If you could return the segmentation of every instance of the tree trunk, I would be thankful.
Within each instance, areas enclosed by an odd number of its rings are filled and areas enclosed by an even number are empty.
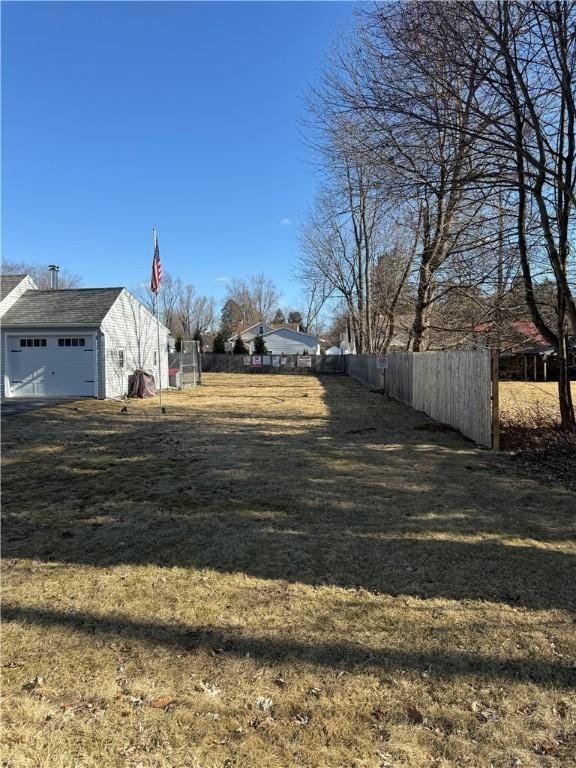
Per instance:
[[[419,280],[412,336],[412,350],[417,353],[426,349],[428,332],[429,301],[431,292],[432,282],[432,274],[428,260],[423,259],[419,272]]]
[[[558,295],[558,344],[557,349],[559,376],[558,381],[558,392],[560,408],[561,425],[564,430],[573,431],[576,427],[576,422],[571,390],[571,383],[569,373],[569,363],[568,336],[566,332],[566,314],[565,299],[563,295]]]

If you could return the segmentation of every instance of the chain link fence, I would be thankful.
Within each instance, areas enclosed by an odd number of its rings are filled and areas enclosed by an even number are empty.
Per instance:
[[[344,373],[344,363],[343,356],[310,355],[298,355],[294,354],[284,355],[265,354],[261,355],[242,355],[211,353],[203,353],[202,358],[202,367],[205,372],[218,373],[234,373],[298,375]]]
[[[173,352],[169,354],[169,385],[180,389],[202,385],[202,356],[200,350],[198,341],[190,340],[182,340],[180,351]]]

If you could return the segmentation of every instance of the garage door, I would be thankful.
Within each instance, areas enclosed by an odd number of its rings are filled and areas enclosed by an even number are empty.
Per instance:
[[[10,394],[14,397],[70,396],[95,396],[94,345],[94,335],[54,336],[21,336],[9,338],[9,362]]]

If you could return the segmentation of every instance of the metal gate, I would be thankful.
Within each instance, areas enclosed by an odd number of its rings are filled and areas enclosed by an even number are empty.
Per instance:
[[[170,353],[169,357],[170,385],[181,389],[201,385],[202,381],[202,374],[201,355],[198,341],[192,340],[182,340],[181,344],[181,348],[179,352]]]

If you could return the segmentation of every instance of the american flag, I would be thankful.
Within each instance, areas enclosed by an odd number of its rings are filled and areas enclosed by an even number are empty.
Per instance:
[[[159,289],[162,276],[162,272],[159,249],[158,239],[156,236],[154,251],[152,268],[151,285],[150,284],[151,290],[154,294],[158,294]]]

